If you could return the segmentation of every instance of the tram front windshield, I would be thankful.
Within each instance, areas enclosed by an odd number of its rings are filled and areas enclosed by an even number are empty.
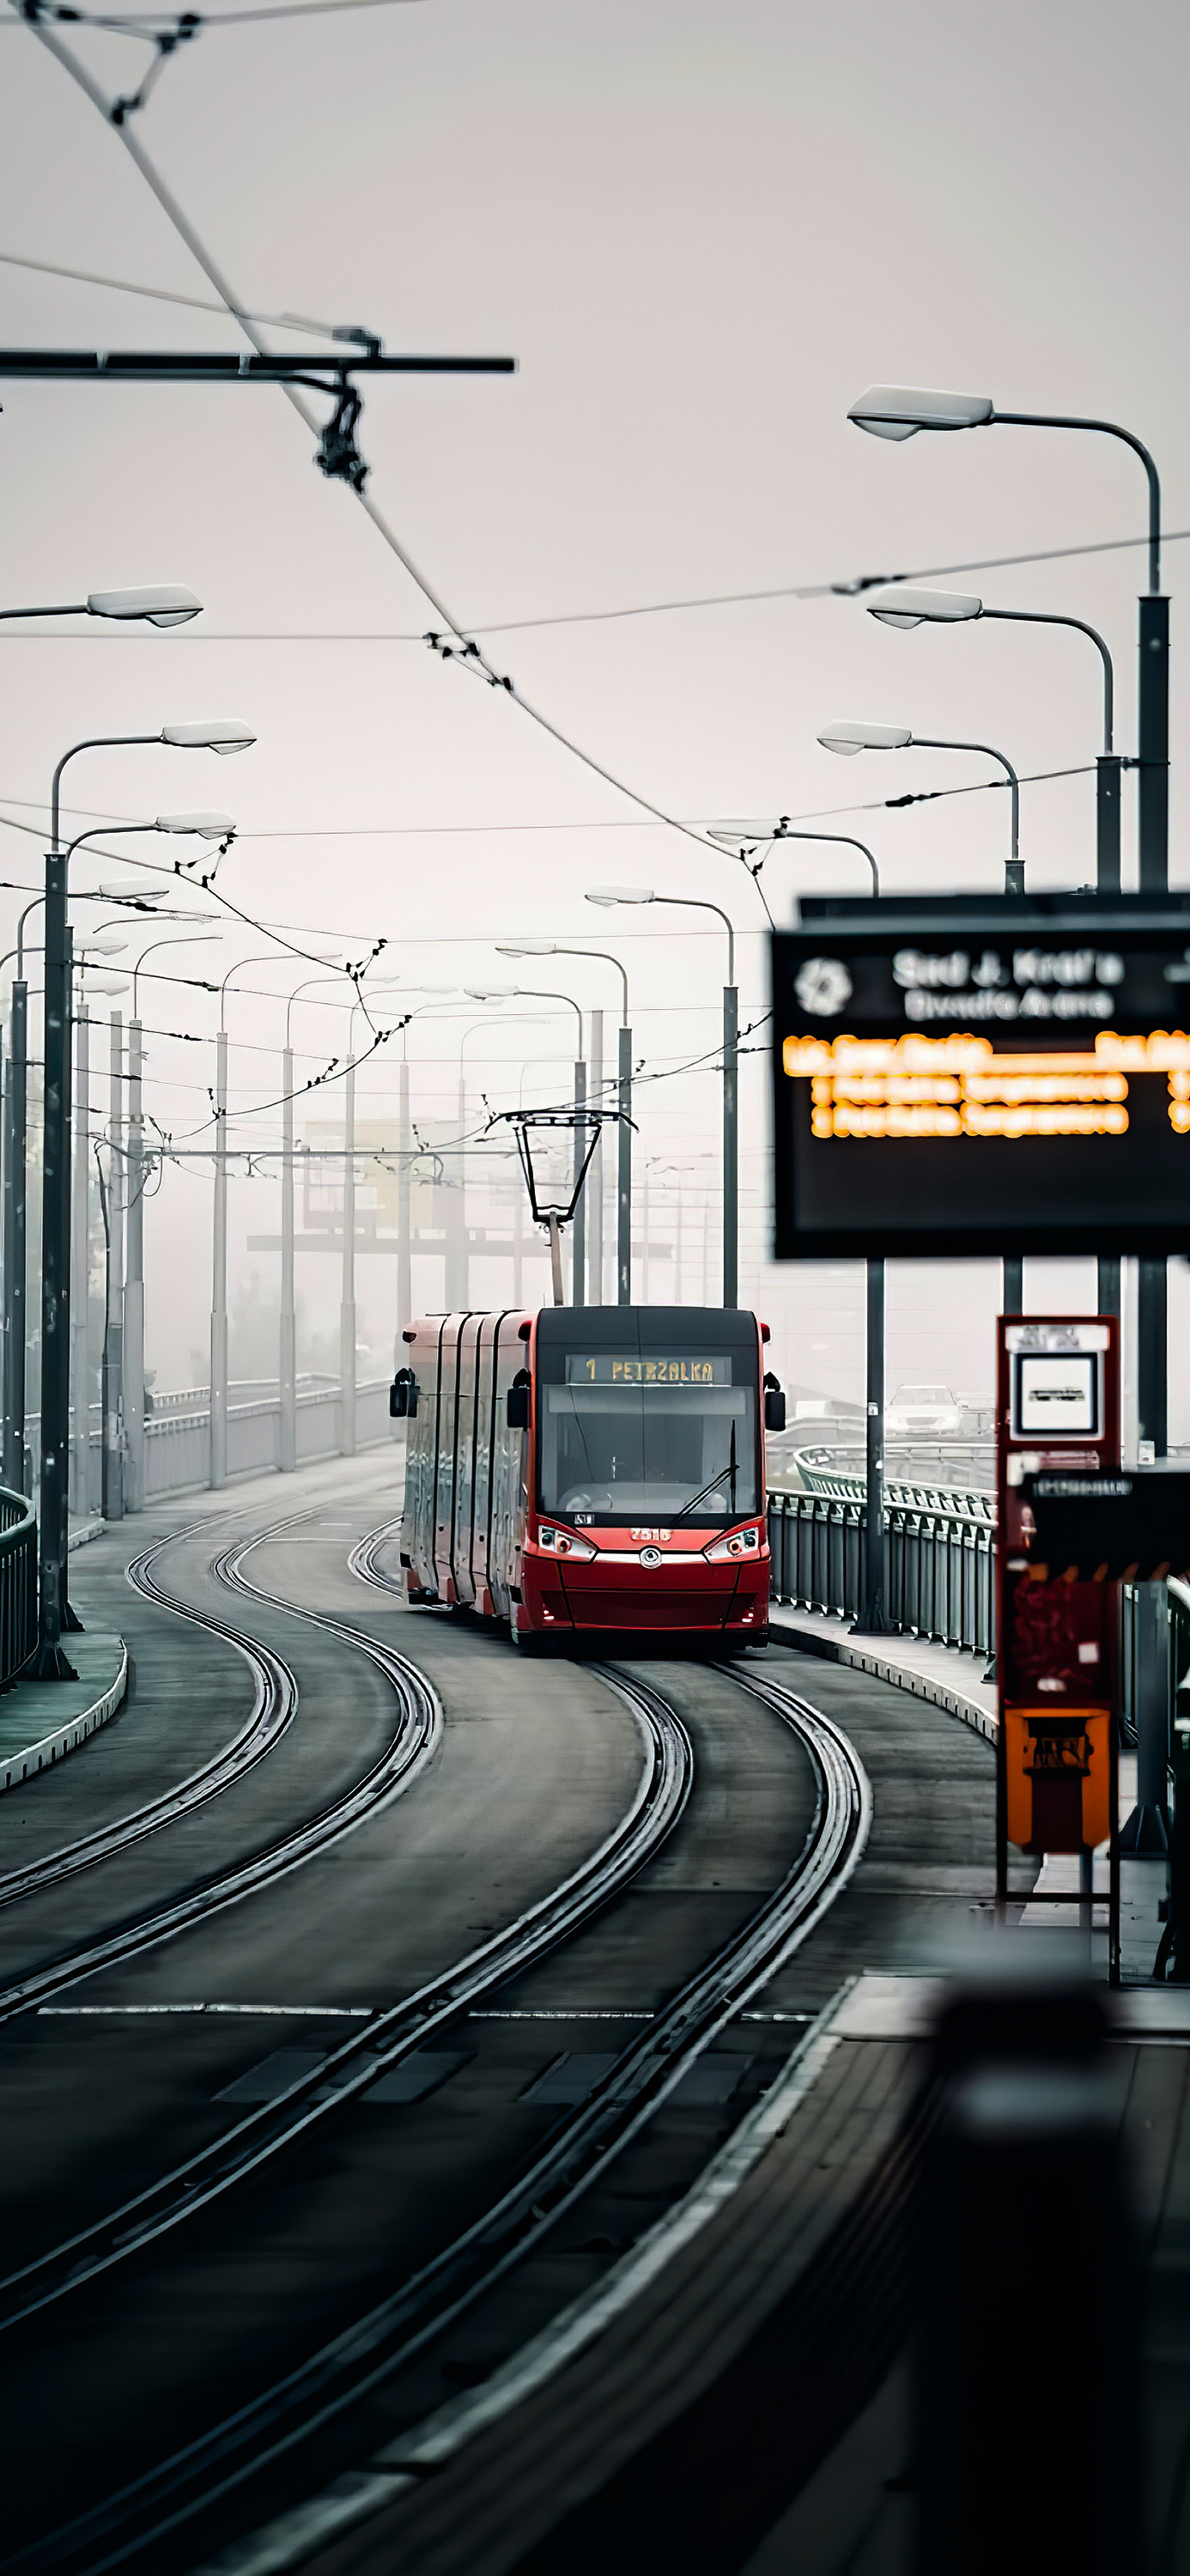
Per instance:
[[[539,1383],[539,1507],[575,1520],[653,1524],[685,1519],[693,1526],[717,1526],[759,1510],[756,1353],[743,1343],[731,1348],[600,1351],[578,1348],[544,1354]]]

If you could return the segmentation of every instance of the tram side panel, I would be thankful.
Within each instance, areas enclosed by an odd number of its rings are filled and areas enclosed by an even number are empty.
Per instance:
[[[416,1392],[407,1441],[405,1498],[400,1543],[409,1599],[414,1602],[446,1601],[477,1607],[488,1617],[509,1618],[519,1582],[528,1494],[527,1473],[528,1433],[507,1426],[507,1395],[515,1377],[526,1367],[527,1345],[520,1335],[521,1312],[419,1319],[403,1336]]]

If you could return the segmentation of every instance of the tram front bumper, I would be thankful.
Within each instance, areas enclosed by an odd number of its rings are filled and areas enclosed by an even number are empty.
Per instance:
[[[763,1636],[768,1631],[769,1565],[767,1554],[746,1564],[709,1565],[703,1557],[665,1560],[649,1569],[625,1563],[562,1565],[526,1556],[522,1565],[521,1631],[575,1631],[720,1633]]]

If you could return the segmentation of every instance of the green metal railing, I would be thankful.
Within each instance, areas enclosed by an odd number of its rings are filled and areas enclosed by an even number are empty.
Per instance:
[[[995,1501],[991,1494],[889,1479],[885,1483],[885,1523],[887,1534],[887,1611],[896,1628],[905,1633],[986,1655],[993,1647],[995,1606]],[[863,1539],[866,1521],[863,1479],[811,1469],[815,1491],[773,1492],[769,1498],[768,1521],[774,1601],[855,1618],[860,1610]]]
[[[33,1655],[37,1641],[37,1524],[34,1506],[22,1495],[0,1487],[0,1692],[10,1688]]]

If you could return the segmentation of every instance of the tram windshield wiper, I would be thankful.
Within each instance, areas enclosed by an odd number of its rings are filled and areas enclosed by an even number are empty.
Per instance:
[[[670,1517],[671,1525],[681,1520],[708,1500],[726,1478],[731,1487],[731,1513],[734,1518],[736,1503],[736,1486],[739,1470],[736,1457],[736,1431],[734,1420],[731,1425],[728,1464],[714,1476],[710,1482]]]

